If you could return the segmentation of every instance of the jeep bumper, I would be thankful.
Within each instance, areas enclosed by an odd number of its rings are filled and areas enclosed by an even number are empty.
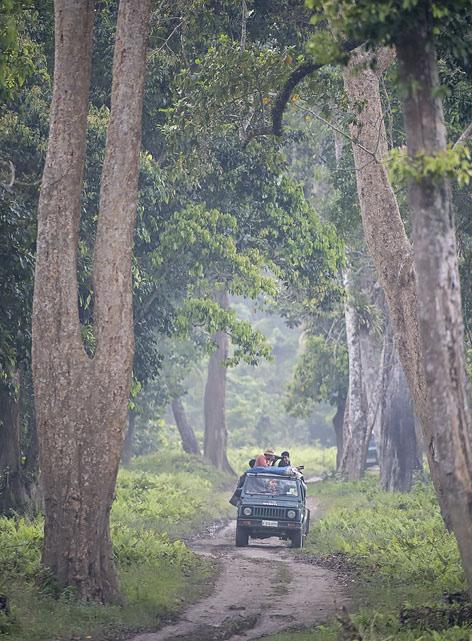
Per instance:
[[[283,536],[290,537],[294,532],[302,530],[303,524],[298,521],[278,521],[265,519],[237,518],[237,525],[247,529],[249,535],[253,538],[266,538],[274,536],[278,537]]]

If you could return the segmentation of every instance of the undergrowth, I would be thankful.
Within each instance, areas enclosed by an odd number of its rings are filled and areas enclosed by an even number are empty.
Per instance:
[[[417,483],[411,493],[392,493],[379,490],[376,479],[368,477],[359,483],[326,482],[317,484],[314,490],[325,512],[324,516],[314,524],[306,549],[307,553],[326,555],[342,553],[371,580],[382,579],[383,585],[400,587],[420,584],[434,594],[441,594],[446,591],[453,592],[465,589],[464,579],[454,536],[445,529],[431,483]]]
[[[0,613],[0,638],[6,641],[35,641],[76,637],[97,639],[114,637],[124,631],[158,627],[161,620],[179,613],[184,603],[202,596],[202,586],[211,586],[217,570],[212,561],[198,557],[180,540],[208,522],[231,514],[226,489],[232,488],[234,482],[197,459],[183,454],[164,453],[135,459],[130,469],[120,470],[111,523],[113,547],[125,603],[123,607],[78,603],[72,589],[58,590],[53,580],[40,567],[43,518],[27,519],[20,517],[0,518],[0,592],[8,597],[11,613],[8,617]]]
[[[418,483],[409,494],[389,493],[379,490],[377,478],[369,474],[363,481],[356,483],[325,481],[311,487],[310,492],[316,496],[322,515],[313,525],[303,553],[317,558],[322,563],[337,569],[344,567],[350,588],[352,620],[360,638],[366,641],[472,641],[472,626],[431,626],[427,615],[424,621],[415,615],[448,609],[443,595],[461,593],[465,590],[465,582],[454,537],[445,530],[431,483]],[[348,638],[340,623],[336,621],[304,632],[286,632],[268,637],[267,641],[331,641]],[[407,611],[412,615],[408,622],[402,621],[400,613]]]

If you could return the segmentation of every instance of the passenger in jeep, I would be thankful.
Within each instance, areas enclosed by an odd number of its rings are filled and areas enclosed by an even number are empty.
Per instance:
[[[241,494],[242,487],[246,478],[247,472],[244,472],[239,478],[236,488],[232,496],[229,501],[234,507],[238,505]],[[248,463],[250,470],[254,467],[256,459],[251,458]]]
[[[290,455],[288,451],[283,451],[280,456],[279,459],[278,467],[286,467],[291,465],[290,459]]]

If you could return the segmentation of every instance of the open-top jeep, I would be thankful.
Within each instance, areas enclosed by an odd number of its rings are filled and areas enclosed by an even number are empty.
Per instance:
[[[306,486],[302,479],[294,475],[282,475],[272,473],[268,470],[263,472],[248,471],[242,487],[238,509],[236,533],[236,547],[247,546],[249,537],[262,539],[276,536],[284,540],[291,539],[292,547],[301,548],[309,529],[310,512],[306,505]]]

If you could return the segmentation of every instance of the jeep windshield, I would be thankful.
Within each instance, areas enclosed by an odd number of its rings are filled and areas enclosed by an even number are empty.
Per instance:
[[[244,487],[244,493],[252,495],[255,494],[270,496],[281,496],[298,497],[298,486],[296,480],[282,477],[269,477],[261,475],[247,475]]]

